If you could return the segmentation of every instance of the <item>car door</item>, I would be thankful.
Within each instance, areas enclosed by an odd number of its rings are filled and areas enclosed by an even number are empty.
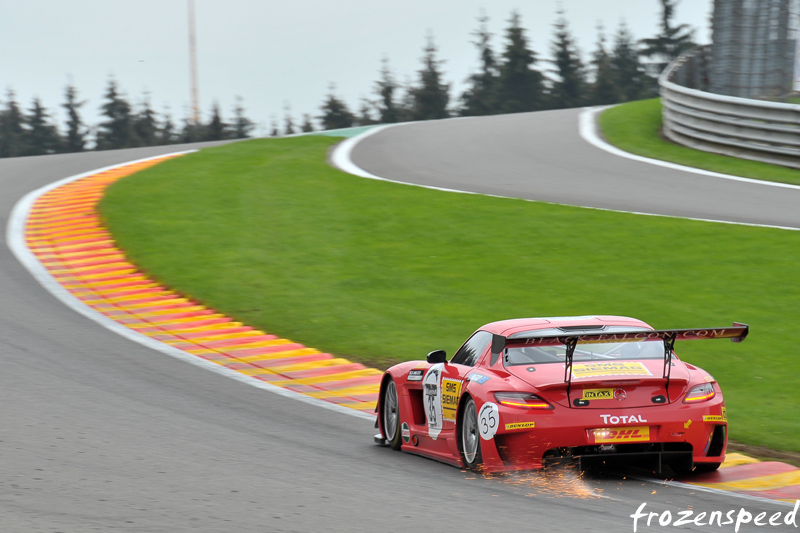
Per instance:
[[[487,350],[492,339],[492,334],[485,331],[478,331],[472,335],[456,353],[442,371],[442,416],[444,423],[443,431],[455,431],[457,419],[457,411],[460,399],[464,392],[467,384],[468,377],[472,372],[475,365]]]

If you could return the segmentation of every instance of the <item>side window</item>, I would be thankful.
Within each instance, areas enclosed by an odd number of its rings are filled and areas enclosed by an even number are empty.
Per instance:
[[[451,362],[468,366],[474,366],[477,362],[488,346],[492,339],[492,334],[485,331],[478,331],[458,350],[451,360]]]

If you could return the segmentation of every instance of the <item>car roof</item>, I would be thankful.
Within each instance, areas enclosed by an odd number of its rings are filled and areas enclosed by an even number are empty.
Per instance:
[[[534,318],[523,318],[503,320],[487,324],[479,329],[507,337],[516,333],[535,330],[557,328],[574,328],[584,326],[592,329],[604,326],[617,326],[653,329],[647,323],[631,317],[604,315],[586,316],[548,317]]]

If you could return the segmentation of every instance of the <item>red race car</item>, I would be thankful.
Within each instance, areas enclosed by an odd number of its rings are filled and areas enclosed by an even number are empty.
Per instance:
[[[674,341],[729,338],[738,343],[748,335],[748,325],[735,323],[733,327],[665,330],[655,330],[638,319],[614,316],[587,316],[504,320],[483,326],[469,338],[448,363],[444,349],[429,353],[426,361],[404,362],[388,369],[383,378],[377,407],[378,443],[462,467],[492,471],[542,468],[549,459],[576,458],[583,464],[621,459],[628,463],[638,460],[659,471],[668,464],[675,473],[713,471],[724,461],[727,439],[726,409],[719,386],[710,373],[678,359],[673,351]]]

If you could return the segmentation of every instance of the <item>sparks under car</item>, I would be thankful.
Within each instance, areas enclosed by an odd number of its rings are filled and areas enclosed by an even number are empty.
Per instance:
[[[748,335],[748,326],[736,323],[733,327],[665,330],[655,330],[638,319],[613,316],[510,319],[488,324],[476,331],[448,362],[444,350],[431,351],[426,360],[401,363],[387,370],[381,383],[378,407],[379,443],[462,467],[492,471],[542,468],[550,458],[577,458],[583,463],[614,460],[643,461],[659,471],[667,464],[677,473],[716,470],[724,460],[727,441],[727,416],[722,394],[716,380],[704,370],[679,360],[672,349],[675,341],[728,338],[739,343]]]

